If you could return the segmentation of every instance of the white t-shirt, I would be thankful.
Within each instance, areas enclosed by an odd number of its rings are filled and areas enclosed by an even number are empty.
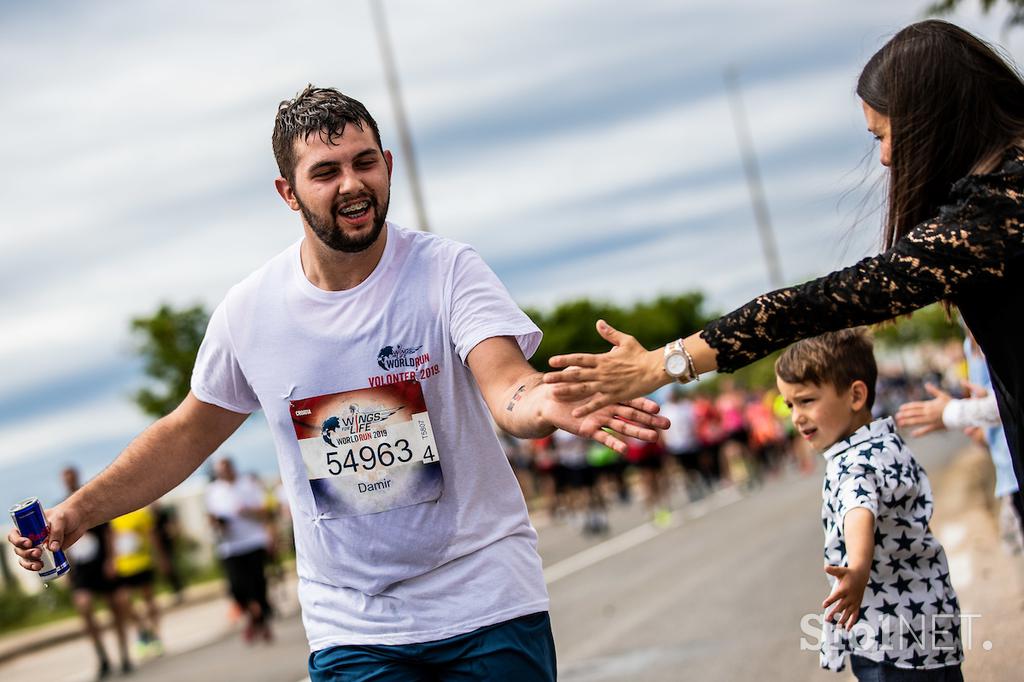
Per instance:
[[[586,468],[587,464],[586,456],[588,441],[572,433],[559,429],[554,432],[553,437],[559,462],[564,466],[575,469]]]
[[[692,402],[686,398],[677,402],[668,401],[661,405],[660,414],[671,421],[671,427],[664,432],[664,442],[667,449],[673,453],[678,453],[696,450],[700,445],[696,429],[696,417]]]
[[[253,481],[243,478],[238,478],[232,483],[219,479],[210,483],[205,492],[205,500],[208,513],[224,521],[223,529],[217,545],[218,554],[222,557],[237,556],[267,547],[268,541],[267,531],[260,521],[241,515],[241,510],[245,508],[260,508],[264,506],[264,493]]]
[[[201,400],[241,414],[263,409],[271,429],[294,523],[302,615],[312,651],[337,645],[407,644],[437,640],[549,608],[536,539],[518,483],[491,427],[489,411],[464,360],[477,343],[492,337],[513,336],[528,358],[540,343],[540,331],[514,304],[503,285],[472,248],[434,235],[407,231],[389,223],[382,260],[366,280],[352,289],[333,292],[317,289],[303,274],[298,242],[231,289],[212,317],[193,372],[192,391]]]

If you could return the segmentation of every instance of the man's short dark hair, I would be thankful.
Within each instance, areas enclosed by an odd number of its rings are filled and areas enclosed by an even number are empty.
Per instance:
[[[869,410],[873,406],[878,372],[873,352],[872,342],[864,328],[854,328],[825,334],[797,342],[785,350],[776,361],[775,372],[780,379],[788,383],[810,383],[818,386],[830,385],[838,391],[846,390],[858,379],[867,385],[868,392],[866,405]]]
[[[318,88],[310,84],[293,99],[283,101],[279,104],[272,137],[273,150],[280,174],[290,183],[294,183],[296,158],[293,143],[298,139],[306,140],[315,133],[326,143],[330,144],[343,135],[346,125],[351,124],[362,130],[368,124],[379,147],[383,149],[377,124],[363,104],[333,88]]]

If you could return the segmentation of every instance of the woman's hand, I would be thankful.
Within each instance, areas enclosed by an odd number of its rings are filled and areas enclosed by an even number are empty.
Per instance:
[[[544,374],[544,383],[553,385],[554,395],[562,401],[585,401],[571,412],[574,417],[582,417],[610,405],[646,395],[673,380],[665,371],[662,350],[648,351],[633,337],[613,328],[603,320],[599,320],[596,327],[599,334],[614,346],[609,352],[601,354],[570,354],[551,357],[549,364],[554,368],[562,368],[562,371]]]

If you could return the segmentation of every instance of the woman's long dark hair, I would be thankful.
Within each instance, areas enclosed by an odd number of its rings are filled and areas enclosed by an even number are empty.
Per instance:
[[[858,80],[857,93],[867,105],[890,118],[891,156],[887,211],[882,244],[886,250],[916,225],[934,216],[940,206],[948,200],[951,185],[1001,153],[1024,136],[1024,85],[1019,74],[990,46],[967,31],[947,22],[931,19],[908,26],[899,32],[867,62]]]

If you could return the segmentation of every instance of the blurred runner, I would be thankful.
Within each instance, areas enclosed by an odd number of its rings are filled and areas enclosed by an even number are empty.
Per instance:
[[[154,590],[157,564],[164,565],[166,558],[160,552],[156,538],[154,516],[146,506],[137,510],[113,519],[110,523],[113,539],[115,573],[120,587],[116,595],[124,611],[135,622],[137,631],[137,651],[140,656],[163,654],[163,647],[159,637],[159,609],[156,603]],[[133,602],[136,595],[140,596],[143,603],[141,609],[136,609]]]
[[[588,461],[588,441],[563,430],[556,430],[553,435],[557,455],[562,471],[564,488],[563,492],[566,505],[572,514],[579,517],[583,534],[599,534],[608,531],[607,513],[604,500],[597,488],[595,470]]]
[[[663,432],[662,439],[666,450],[675,460],[683,476],[688,498],[693,501],[702,498],[710,489],[711,481],[699,464],[702,447],[697,432],[697,421],[693,402],[678,388],[674,388],[667,401],[662,407],[661,414],[671,421],[671,426]]]
[[[762,391],[752,393],[746,403],[744,417],[749,429],[749,445],[754,460],[763,471],[769,474],[779,473],[786,453],[785,446],[785,436],[782,426],[772,410],[774,394]]]
[[[537,477],[533,467],[532,459],[530,455],[528,443],[512,436],[506,432],[495,426],[496,434],[507,457],[522,491],[524,498],[528,503],[538,494]]]
[[[545,506],[549,519],[554,521],[558,515],[561,507],[560,491],[562,478],[561,467],[556,457],[553,437],[549,435],[544,437],[527,440],[527,447],[531,455],[534,469],[536,473],[539,492],[546,502]]]
[[[721,454],[722,445],[725,440],[725,433],[722,427],[720,415],[713,401],[704,395],[696,399],[694,403],[694,409],[697,425],[697,433],[700,440],[702,449],[699,460],[701,471],[707,481],[711,482],[712,486],[719,483],[722,475]]]
[[[591,443],[587,450],[587,462],[595,474],[595,486],[597,494],[601,495],[603,503],[607,496],[605,491],[609,491],[613,499],[617,499],[619,503],[625,505],[629,503],[631,499],[625,477],[626,463],[618,452],[600,443]]]
[[[263,489],[249,477],[238,477],[232,459],[226,457],[216,460],[215,477],[206,490],[205,499],[210,520],[218,536],[217,551],[227,575],[231,595],[247,620],[243,635],[246,643],[261,639],[270,642],[273,638],[268,622],[271,610],[267,597],[265,566],[267,558],[268,536],[265,524],[269,519]]]
[[[110,613],[119,649],[122,672],[126,673],[132,670],[127,643],[125,616],[121,602],[115,597],[118,587],[113,562],[112,541],[109,523],[104,523],[89,530],[68,552],[71,562],[72,601],[82,619],[99,661],[98,679],[104,679],[112,675],[113,669],[102,641],[102,633],[93,610],[95,598],[101,598],[105,601]],[[79,474],[75,467],[66,467],[62,472],[62,478],[69,494],[74,493],[80,486]]]
[[[181,604],[184,599],[184,584],[178,564],[178,541],[180,534],[175,508],[171,505],[162,503],[158,501],[149,506],[154,519],[154,524],[156,547],[159,554],[167,559],[161,563],[161,573],[166,580],[174,595],[176,604]]]
[[[285,575],[283,553],[285,549],[281,520],[282,504],[278,496],[280,492],[278,486],[266,484],[257,472],[253,471],[248,474],[252,484],[261,490],[263,497],[264,519],[263,523],[267,539],[266,558],[264,565],[264,573],[267,581],[268,603],[273,604],[274,600],[269,596],[275,592],[274,587],[278,587],[278,593],[284,590],[283,584]]]
[[[722,390],[715,403],[720,417],[724,438],[723,446],[721,450],[721,459],[725,465],[728,478],[735,484],[752,487],[761,482],[758,468],[752,457],[749,446],[750,434],[749,427],[745,420],[744,410],[746,401],[742,391],[738,389],[732,379],[722,379]]]
[[[664,527],[671,523],[671,512],[669,507],[667,484],[664,477],[664,463],[665,451],[660,442],[652,443],[630,438],[628,443],[625,460],[636,469],[639,480],[645,507],[649,517],[656,526]]]

